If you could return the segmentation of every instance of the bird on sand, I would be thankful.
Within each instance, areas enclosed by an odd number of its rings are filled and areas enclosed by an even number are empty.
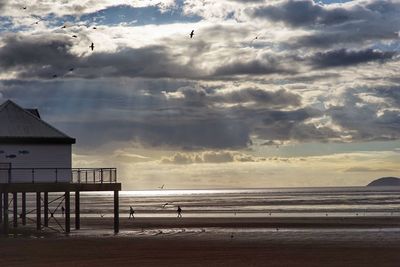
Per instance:
[[[89,47],[89,49],[90,47],[93,52],[94,48],[94,44],[93,41]]]
[[[189,38],[193,38],[194,34],[194,30],[192,30],[189,36],[191,37]]]
[[[74,71],[74,68],[70,68],[69,70],[70,72]]]

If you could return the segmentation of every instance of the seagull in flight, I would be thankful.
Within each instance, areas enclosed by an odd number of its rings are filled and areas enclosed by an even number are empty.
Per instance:
[[[79,36],[75,35],[72,35],[73,38],[77,38]],[[92,48],[92,50],[93,50],[93,49]]]
[[[89,49],[90,47],[93,52],[94,48],[94,44],[93,41],[89,47]]]
[[[163,204],[162,208],[164,208],[168,205],[169,205],[168,201],[167,203]]]
[[[194,30],[192,30],[190,34],[190,38],[193,38],[194,34]]]

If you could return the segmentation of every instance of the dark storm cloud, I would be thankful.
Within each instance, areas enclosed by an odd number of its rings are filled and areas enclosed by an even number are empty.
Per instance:
[[[312,31],[303,36],[290,37],[289,48],[308,47],[330,47],[339,44],[357,44],[359,45],[372,40],[394,40],[398,39],[398,30],[400,23],[400,2],[375,0],[371,1],[358,2],[353,4],[339,7],[333,7],[329,5],[321,5],[309,0],[294,1],[288,0],[273,5],[261,6],[257,8],[250,9],[250,15],[261,19],[265,19],[278,22],[283,22],[293,27],[299,27],[312,28]]]
[[[30,69],[38,66],[46,67],[50,66],[54,69],[66,66],[66,62],[69,62],[73,64],[77,62],[76,57],[69,52],[73,44],[72,42],[63,36],[41,38],[39,37],[26,38],[16,35],[11,35],[4,39],[5,45],[0,48],[0,68],[5,70],[10,69],[25,69],[28,71],[34,71]]]
[[[298,95],[282,89],[274,92],[268,91],[263,90],[255,88],[247,88],[249,89],[238,90],[227,93],[222,95],[218,95],[213,97],[214,101],[225,103],[242,103],[253,102],[257,103],[261,105],[272,107],[278,107],[301,106],[301,97]]]
[[[347,133],[351,135],[354,141],[364,141],[387,140],[396,140],[400,138],[400,112],[397,110],[382,110],[378,104],[363,101],[359,96],[355,95],[353,90],[348,90],[344,96],[345,101],[343,105],[331,107],[326,113],[332,118],[333,122],[342,127]]]
[[[334,50],[323,52],[316,53],[311,59],[311,63],[314,67],[319,68],[341,67],[346,66],[356,65],[362,63],[374,61],[383,62],[389,60],[393,58],[396,52],[385,52],[378,50],[372,49],[368,49],[355,51],[355,50],[340,49],[338,50]]]
[[[288,1],[284,1],[276,5],[272,5],[256,8],[252,11],[252,15],[259,18],[263,18],[275,21],[284,22],[292,26],[301,26],[313,24],[338,24],[353,19],[352,13],[343,8],[333,8],[327,9],[311,0],[303,0],[299,1],[289,0]]]
[[[258,60],[254,60],[252,61],[244,62],[238,61],[230,63],[231,64],[224,65],[216,69],[214,75],[219,76],[243,75],[260,75],[285,73],[289,73],[290,71],[284,69],[279,67],[278,63],[274,60],[270,60],[265,62]]]
[[[116,79],[107,81],[91,80],[41,82],[37,81],[1,81],[0,90],[5,98],[10,98],[27,107],[37,107],[43,112],[41,117],[78,139],[79,147],[94,147],[115,141],[134,141],[148,147],[169,147],[189,150],[198,149],[228,149],[247,148],[251,142],[251,136],[268,137],[268,140],[299,140],[316,138],[321,139],[321,130],[307,124],[307,119],[317,118],[323,114],[316,110],[298,108],[301,104],[301,98],[297,95],[284,90],[273,92],[264,92],[254,88],[242,89],[233,93],[221,93],[209,88],[188,85],[180,87],[178,81],[175,88],[165,80],[149,81],[152,85],[145,85],[147,82],[133,80],[128,83]],[[179,98],[168,98],[162,90],[168,88],[168,93],[184,95]],[[240,106],[249,101],[257,102],[255,106]],[[297,109],[290,111],[281,110],[291,106]],[[241,105],[233,107],[223,105],[227,103]],[[145,89],[152,87],[152,92]]]
[[[274,21],[283,22],[295,27],[304,26],[329,25],[335,25],[360,20],[374,19],[379,18],[385,15],[387,16],[396,15],[400,8],[400,4],[398,2],[377,0],[373,1],[367,1],[348,6],[338,7],[333,7],[329,5],[321,5],[316,3],[312,0],[286,0],[274,5],[261,6],[251,10],[250,14],[258,18],[263,18]]]
[[[10,34],[3,39],[4,46],[0,48],[0,69],[17,71],[21,78],[39,78],[50,79],[55,74],[59,77],[69,78],[74,77],[84,78],[109,77],[135,77],[162,78],[166,77],[175,78],[208,79],[215,79],[216,77],[242,75],[261,75],[285,73],[294,73],[281,67],[278,60],[269,55],[264,55],[262,59],[243,62],[222,63],[208,73],[197,67],[194,60],[188,64],[181,61],[168,46],[155,45],[138,48],[119,47],[115,52],[88,52],[82,55],[74,54],[71,50],[74,44],[71,39],[63,35],[22,36],[17,34]],[[195,48],[198,54],[209,52],[210,47],[199,41],[199,47]],[[74,67],[74,72],[69,72],[70,67]]]
[[[73,42],[63,35],[51,37],[47,35],[35,37],[23,37],[14,35],[4,39],[5,45],[0,48],[0,67],[4,70],[16,70],[20,72],[22,77],[33,77],[50,78],[54,74],[61,76],[66,75],[69,69],[73,66],[75,71],[72,75],[85,78],[106,77],[154,77],[158,78],[163,77],[190,77],[195,76],[193,69],[189,66],[183,66],[176,62],[165,46],[150,46],[142,48],[121,48],[114,52],[103,52],[95,53],[84,56],[75,55],[71,51]]]

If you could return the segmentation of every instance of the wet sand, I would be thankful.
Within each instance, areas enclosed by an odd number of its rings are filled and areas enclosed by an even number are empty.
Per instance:
[[[173,218],[156,219],[142,218],[133,220],[121,219],[121,233],[117,235],[112,234],[112,218],[91,219],[82,218],[82,230],[72,232],[69,236],[49,233],[45,234],[27,230],[23,236],[0,238],[0,266],[398,266],[400,259],[400,241],[399,218],[308,218],[237,218],[233,219],[223,218],[184,218],[180,220]]]

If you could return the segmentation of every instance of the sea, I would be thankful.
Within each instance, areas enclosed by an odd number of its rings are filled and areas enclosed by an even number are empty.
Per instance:
[[[185,217],[297,217],[344,216],[400,216],[400,187],[325,187],[317,188],[284,188],[262,189],[233,189],[203,190],[157,190],[121,191],[119,195],[121,217],[129,215],[130,206],[134,209],[136,217],[177,217],[177,207],[180,206]],[[113,193],[109,192],[81,193],[81,217],[113,217]],[[49,194],[50,211],[59,214],[63,205],[61,194]],[[33,193],[28,199],[28,208],[35,209],[35,198]],[[71,200],[71,210],[74,206],[74,198],[72,193]]]
[[[339,217],[343,220],[357,217],[369,220],[390,218],[395,221],[400,220],[400,187],[332,187],[316,188],[307,188],[236,189],[200,190],[153,190],[121,191],[119,195],[120,207],[120,218],[126,222],[121,227],[119,235],[131,238],[146,237],[202,237],[210,239],[217,238],[222,238],[239,240],[240,238],[252,241],[296,243],[313,242],[318,242],[322,244],[346,242],[358,242],[366,244],[400,244],[400,227],[380,225],[373,225],[366,227],[310,227],[279,228],[271,227],[204,227],[200,226],[192,227],[163,226],[151,227],[135,227],[138,218],[155,219],[176,218],[178,205],[182,210],[182,217],[187,218],[202,218],[206,220],[217,218],[244,218],[248,221],[254,218],[274,218],[274,220],[296,218],[314,218]],[[71,236],[104,236],[115,237],[112,230],[113,204],[113,192],[91,192],[81,194],[81,202],[80,209],[83,222],[80,230],[72,230]],[[63,194],[49,193],[49,214],[53,213],[50,223],[49,230],[62,233],[64,229],[62,210],[63,205]],[[28,223],[35,226],[35,194],[27,194]],[[90,225],[85,225],[85,218],[93,221],[92,217],[97,222],[103,219],[108,222],[105,230],[101,225],[94,230]],[[136,221],[132,220],[126,229],[130,206],[134,209]],[[71,214],[72,220],[74,215],[74,194],[71,194]],[[37,239],[37,234],[30,236]]]

